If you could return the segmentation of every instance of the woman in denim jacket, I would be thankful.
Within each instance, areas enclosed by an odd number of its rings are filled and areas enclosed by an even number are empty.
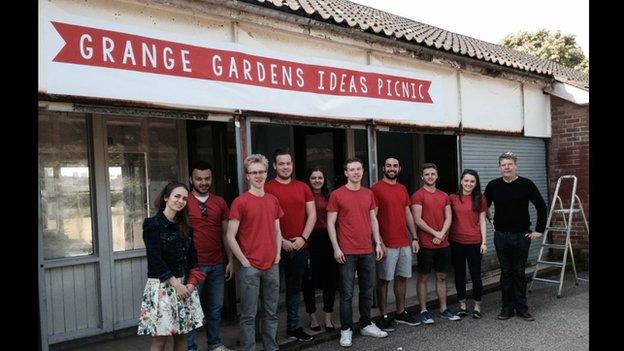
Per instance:
[[[164,350],[169,335],[174,337],[174,351],[186,351],[186,333],[201,326],[204,315],[201,309],[198,293],[195,287],[201,278],[196,275],[197,257],[192,238],[192,230],[189,225],[186,206],[188,194],[187,186],[179,182],[169,182],[161,192],[155,201],[159,211],[155,216],[145,219],[143,225],[143,238],[146,248],[148,268],[148,277],[141,306],[138,334],[152,336],[151,351]]]

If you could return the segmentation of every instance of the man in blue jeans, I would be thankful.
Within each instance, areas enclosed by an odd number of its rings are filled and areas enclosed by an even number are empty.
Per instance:
[[[199,268],[206,275],[206,279],[200,283],[198,288],[202,307],[206,320],[205,326],[209,350],[227,351],[229,349],[223,345],[219,336],[219,331],[224,295],[224,283],[233,277],[233,265],[232,254],[228,246],[224,244],[229,212],[226,202],[220,197],[209,192],[212,182],[212,167],[209,163],[200,161],[192,168],[190,180],[192,192],[188,199],[188,214],[190,223],[193,229],[193,238],[198,256]],[[198,349],[195,341],[196,331],[193,330],[187,334],[188,351],[194,351]]]

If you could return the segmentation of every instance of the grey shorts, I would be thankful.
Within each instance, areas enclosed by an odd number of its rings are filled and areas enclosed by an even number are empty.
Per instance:
[[[377,263],[377,271],[378,279],[389,281],[393,280],[395,276],[399,276],[409,278],[412,276],[412,251],[410,246],[406,246],[399,248],[387,248],[387,253],[382,260]]]

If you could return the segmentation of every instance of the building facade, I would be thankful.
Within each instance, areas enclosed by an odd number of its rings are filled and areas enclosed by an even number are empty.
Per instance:
[[[497,155],[512,150],[519,156],[519,173],[534,180],[545,198],[549,192],[549,162],[554,163],[550,149],[561,98],[551,97],[554,86],[567,71],[513,51],[417,23],[345,1],[199,1],[93,0],[83,1],[39,1],[39,243],[42,344],[51,345],[135,326],[146,275],[146,261],[141,226],[144,218],[156,214],[153,199],[169,180],[188,180],[189,164],[204,159],[216,165],[213,191],[230,202],[245,189],[241,160],[251,153],[271,154],[275,148],[287,146],[294,152],[296,178],[302,178],[307,167],[320,166],[326,170],[331,188],[345,184],[341,162],[356,155],[365,161],[367,186],[381,176],[380,162],[391,155],[400,159],[403,169],[400,180],[412,192],[418,188],[419,166],[426,162],[436,162],[440,171],[439,187],[446,192],[456,192],[461,169],[474,168],[480,172],[483,186],[498,176]],[[236,315],[236,288],[232,282],[227,287],[225,313],[232,318]],[[488,271],[497,268],[493,249],[483,264]],[[535,259],[540,245],[534,242],[529,255]],[[588,79],[571,73],[569,79]]]

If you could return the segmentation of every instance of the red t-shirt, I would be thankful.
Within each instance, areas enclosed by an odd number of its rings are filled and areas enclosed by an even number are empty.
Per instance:
[[[408,236],[407,221],[405,207],[410,205],[410,200],[406,187],[399,183],[390,184],[383,180],[380,180],[370,188],[374,194],[378,209],[377,217],[379,224],[380,233],[386,246],[392,248],[398,248],[410,245],[410,240]]]
[[[240,221],[236,239],[244,255],[250,262],[252,266],[260,270],[267,270],[271,268],[274,263],[277,253],[277,247],[275,227],[275,220],[283,216],[283,212],[276,197],[267,193],[261,197],[255,196],[249,192],[245,192],[234,200],[232,204],[229,216],[229,220],[236,219]]]
[[[201,265],[214,265],[223,263],[225,261],[224,252],[224,247],[222,233],[222,221],[227,221],[229,212],[227,205],[223,198],[211,193],[205,203],[207,210],[207,216],[202,216],[199,205],[200,201],[192,193],[188,198],[187,208],[189,220],[193,230],[193,241],[198,257],[198,263]]]
[[[320,193],[313,193],[314,197],[315,205],[316,209],[317,219],[315,223],[314,230],[327,230],[327,212],[326,208],[327,204],[327,201],[324,196]]]
[[[449,239],[454,242],[462,244],[478,244],[482,242],[482,240],[479,219],[480,212],[484,212],[487,211],[487,203],[485,197],[482,195],[479,213],[474,212],[472,209],[472,197],[469,195],[462,195],[460,200],[460,196],[456,194],[453,194],[449,196],[450,200],[453,218],[450,230]]]
[[[449,197],[446,193],[438,189],[437,189],[432,194],[423,187],[414,192],[414,193],[411,197],[410,205],[422,205],[422,219],[426,222],[428,226],[437,231],[441,230],[444,224],[445,216],[445,207],[450,204]],[[433,235],[418,228],[417,230],[420,246],[430,249],[435,249],[449,247],[448,236],[447,234],[439,245],[432,244],[434,237]]]
[[[371,253],[373,251],[372,240],[372,231],[370,217],[370,211],[377,207],[373,193],[370,189],[363,187],[356,191],[350,190],[346,186],[342,186],[331,193],[327,207],[327,212],[337,212],[337,237],[339,245],[344,254],[358,255]]]
[[[279,204],[284,212],[284,216],[280,221],[280,226],[282,233],[282,237],[286,239],[290,239],[301,236],[305,226],[306,220],[306,202],[314,201],[314,197],[308,185],[293,178],[288,184],[283,184],[274,179],[265,184],[265,192],[272,194],[279,200]]]

